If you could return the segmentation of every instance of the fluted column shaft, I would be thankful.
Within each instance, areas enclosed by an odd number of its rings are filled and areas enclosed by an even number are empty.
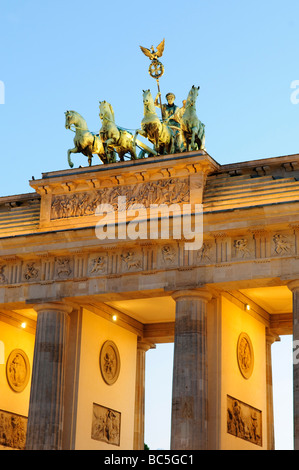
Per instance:
[[[35,310],[38,312],[33,365],[26,444],[26,449],[31,450],[58,450],[62,447],[63,413],[66,348],[68,331],[68,315],[73,308],[63,303],[49,303],[35,306]]]
[[[294,420],[294,450],[299,450],[299,365],[298,361],[293,361],[293,398]],[[294,280],[288,284],[289,289],[292,291],[293,295],[293,344],[296,345],[299,340],[299,280]]]
[[[272,368],[272,356],[271,349],[273,342],[280,340],[279,336],[275,334],[271,333],[271,331],[266,328],[266,390],[267,412],[267,450],[275,450],[274,420],[273,394]]]
[[[171,450],[207,450],[208,421],[207,410],[208,391],[207,370],[207,303],[212,297],[206,288],[194,290],[174,292],[173,297],[176,302],[175,337],[174,354],[172,408],[171,441]]]
[[[138,341],[137,346],[136,372],[135,401],[134,424],[134,437],[133,450],[144,450],[144,432],[145,400],[145,370],[146,352],[154,345],[142,341]]]

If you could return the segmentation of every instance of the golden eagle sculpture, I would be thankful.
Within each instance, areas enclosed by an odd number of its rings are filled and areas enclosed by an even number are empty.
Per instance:
[[[140,46],[141,51],[152,61],[158,59],[158,57],[161,57],[163,53],[165,44],[165,40],[164,38],[158,46],[156,52],[153,46],[151,46],[151,49],[148,49],[142,46]]]

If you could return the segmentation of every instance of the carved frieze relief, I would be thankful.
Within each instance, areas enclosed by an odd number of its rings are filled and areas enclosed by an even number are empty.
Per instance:
[[[103,274],[107,272],[108,264],[108,257],[105,253],[98,255],[94,255],[90,257],[89,262],[88,274],[92,276]]]
[[[59,279],[64,279],[69,278],[72,272],[71,261],[72,261],[70,258],[66,257],[56,258],[55,268],[56,276]]]
[[[213,262],[215,258],[215,242],[211,240],[209,241],[203,242],[202,247],[198,250],[197,251],[195,264],[199,263],[200,264],[209,264]]]
[[[273,247],[275,256],[276,255],[288,255],[292,254],[294,244],[290,236],[282,233],[275,233],[273,237],[273,242],[274,246]]]
[[[59,195],[53,196],[51,207],[51,220],[85,216],[96,215],[97,208],[102,204],[110,204],[116,212],[118,208],[119,197],[125,197],[125,210],[130,206],[139,204],[147,208],[155,204],[172,204],[189,203],[190,199],[190,191],[189,178],[180,179],[176,178],[169,178],[160,180],[134,184],[135,185],[127,185],[112,187],[104,187],[101,189],[87,192]]]
[[[37,264],[36,262],[28,262],[27,264],[26,262],[23,268],[23,276],[25,280],[29,281],[34,280],[32,281],[39,279],[40,268]]]
[[[160,263],[161,265],[172,266],[177,264],[178,257],[177,248],[178,247],[174,246],[167,244],[168,245],[164,245],[161,249]]]
[[[241,259],[247,258],[251,256],[251,250],[249,244],[249,240],[246,238],[241,238],[233,240],[234,255],[238,258],[242,258]]]
[[[7,279],[5,273],[5,271],[6,265],[0,265],[0,284],[4,284],[7,283]]]
[[[196,250],[185,250],[183,240],[161,240],[135,241],[133,246],[125,248],[116,244],[99,247],[99,251],[88,252],[81,249],[77,252],[73,251],[60,256],[54,255],[47,251],[45,256],[38,255],[31,259],[9,258],[0,258],[0,288],[20,284],[61,281],[68,281],[81,278],[123,275],[138,272],[153,272],[157,270],[184,269],[214,265],[218,267],[229,267],[236,263],[269,263],[273,260],[299,256],[299,247],[294,230],[282,232],[265,232],[261,235],[244,233],[239,236],[228,236],[228,235],[204,238],[201,248]]]
[[[141,252],[139,253],[132,250],[133,251],[125,251],[125,252],[121,254],[122,266],[122,271],[132,271],[141,270],[143,266],[143,257]]]

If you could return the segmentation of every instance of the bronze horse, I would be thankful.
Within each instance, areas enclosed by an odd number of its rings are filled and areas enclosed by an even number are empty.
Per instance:
[[[91,166],[93,154],[97,154],[103,163],[110,163],[115,161],[115,156],[113,151],[106,152],[104,148],[103,144],[100,138],[96,135],[92,133],[88,130],[87,123],[80,114],[75,111],[65,111],[65,126],[67,129],[71,129],[71,125],[75,127],[74,148],[68,150],[67,155],[69,166],[72,168],[74,165],[70,157],[70,153],[81,153],[88,157],[89,166]]]
[[[185,107],[185,111],[180,120],[182,137],[186,147],[187,151],[200,149],[204,149],[205,145],[205,127],[203,123],[198,119],[196,112],[196,101],[198,94],[199,87],[195,87],[194,84],[189,92],[187,99]]]
[[[145,137],[154,144],[154,149],[156,153],[161,155],[166,154],[170,154],[174,153],[174,136],[172,130],[165,124],[161,122],[157,114],[153,98],[151,94],[150,90],[143,90],[144,117],[141,123],[141,129],[136,130],[134,139],[135,141],[138,134],[139,134]]]

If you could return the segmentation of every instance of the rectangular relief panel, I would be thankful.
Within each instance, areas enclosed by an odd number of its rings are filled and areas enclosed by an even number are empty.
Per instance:
[[[227,431],[228,433],[245,440],[257,445],[262,446],[262,411],[259,410],[237,399],[227,395]]]
[[[120,435],[121,413],[106,407],[93,403],[92,427],[91,434],[91,438],[95,440],[101,441],[106,443],[118,446],[120,445]]]
[[[24,450],[26,441],[27,424],[28,418],[20,415],[2,410],[0,410],[0,445],[15,449]]]
[[[189,177],[184,178],[169,178],[128,185],[121,185],[109,187],[104,187],[99,190],[95,190],[84,192],[78,192],[70,194],[54,195],[51,204],[51,220],[75,217],[89,216],[93,216],[97,215],[97,208],[104,204],[109,204],[114,211],[126,210],[134,204],[140,204],[148,209],[152,204],[174,204],[189,203],[190,199],[190,188]],[[118,207],[121,201],[121,208]],[[119,197],[124,198],[119,201]]]

